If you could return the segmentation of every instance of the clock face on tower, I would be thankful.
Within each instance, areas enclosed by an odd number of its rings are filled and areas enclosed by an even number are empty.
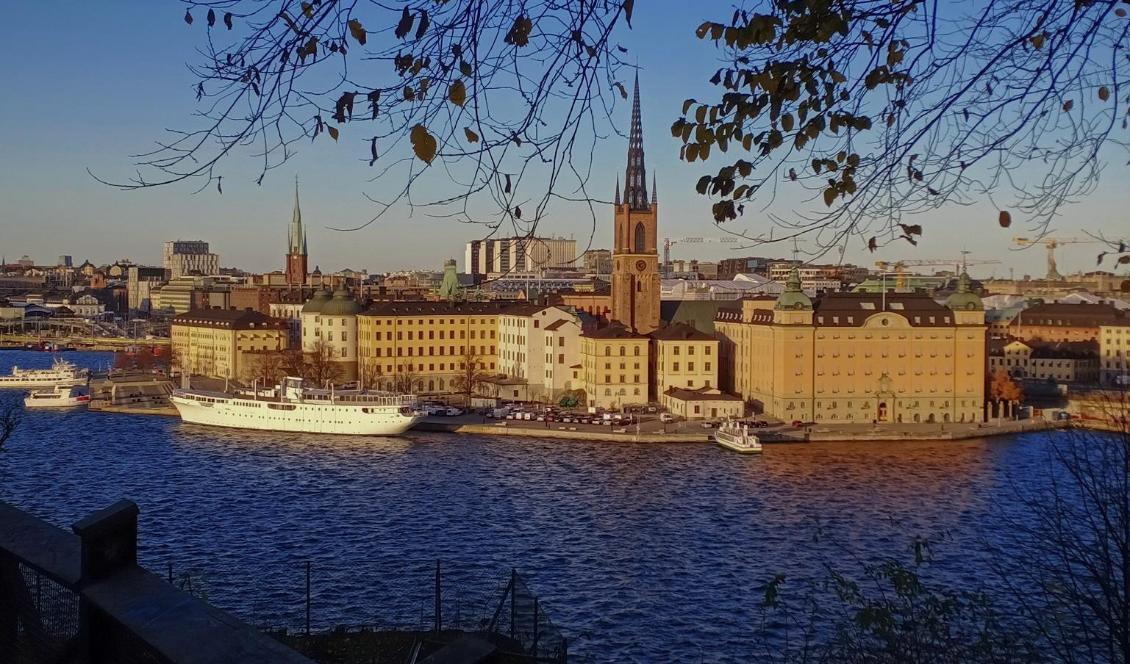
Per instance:
[[[637,270],[638,271],[642,272],[646,270],[647,264],[644,260],[638,260],[635,265]]]

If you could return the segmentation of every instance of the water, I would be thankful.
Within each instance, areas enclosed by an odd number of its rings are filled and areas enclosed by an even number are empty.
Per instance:
[[[951,586],[972,587],[986,576],[986,563],[975,551],[998,527],[993,508],[1011,503],[1040,476],[1048,440],[1040,435],[954,442],[769,445],[761,457],[740,456],[709,445],[564,442],[417,433],[400,439],[346,438],[208,429],[166,418],[78,412],[30,413],[0,456],[0,497],[63,527],[124,496],[140,504],[140,561],[156,572],[190,573],[211,601],[259,625],[302,626],[305,562],[312,562],[314,628],[345,624],[401,625],[431,617],[431,569],[439,558],[451,575],[450,593],[494,590],[513,566],[527,577],[549,615],[570,639],[570,652],[604,661],[747,660],[753,651],[764,583],[778,572],[796,577],[820,573],[823,563],[848,572],[886,555],[909,559],[908,544],[916,534],[939,540],[933,572]],[[0,369],[51,363],[44,353],[0,352]],[[70,353],[67,358],[90,367],[109,363],[109,354]],[[22,397],[17,392],[0,392],[3,402]]]

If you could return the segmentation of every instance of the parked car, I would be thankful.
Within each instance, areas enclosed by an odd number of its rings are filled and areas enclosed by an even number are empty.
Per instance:
[[[447,407],[443,413],[447,416],[459,416],[463,414],[463,410],[459,408],[455,407]]]
[[[669,423],[675,421],[675,416],[670,413],[665,412],[660,414],[659,418],[660,422],[665,423]]]

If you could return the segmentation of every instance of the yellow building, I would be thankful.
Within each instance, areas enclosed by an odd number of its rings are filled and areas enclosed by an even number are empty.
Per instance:
[[[701,388],[719,388],[718,367],[719,340],[684,323],[676,323],[660,329],[651,334],[655,342],[656,355],[654,366],[656,393],[662,395],[672,388],[684,390],[695,390]]]
[[[625,404],[642,404],[648,402],[649,370],[649,337],[634,333],[621,325],[615,324],[606,328],[583,334],[581,338],[581,349],[584,384],[588,405],[617,410]]]
[[[1061,342],[1047,344],[1031,341],[1014,340],[1004,345],[989,346],[989,365],[990,375],[997,370],[1003,370],[1014,378],[1043,380],[1061,383],[1093,383],[1099,380],[1099,344],[1093,341]]]
[[[377,303],[357,316],[359,372],[366,385],[393,390],[418,392],[422,394],[453,394],[463,392],[468,363],[476,367],[475,371],[484,375],[497,373],[497,335],[499,315],[509,304],[501,302],[463,302],[395,301]]]
[[[1116,386],[1123,387],[1130,386],[1130,323],[1121,325],[1100,325],[1099,341],[1101,364],[1101,383],[1105,386]]]
[[[969,290],[969,277],[963,273],[957,290],[943,306],[922,293],[830,293],[813,302],[802,292],[799,276],[794,273],[771,310],[759,302],[744,301],[742,309],[720,312],[714,328],[722,338],[723,354],[733,367],[733,390],[759,411],[786,421],[843,422],[967,422],[983,420],[986,358],[984,313],[980,298]]]
[[[170,330],[171,344],[178,370],[187,374],[239,380],[244,380],[256,370],[253,353],[287,350],[289,340],[289,329],[286,321],[269,317],[254,310],[207,309],[187,312],[173,317]]]
[[[670,387],[660,395],[660,403],[671,414],[688,420],[703,419],[738,419],[744,416],[744,403],[740,397],[723,393],[719,389],[703,387],[695,390]]]

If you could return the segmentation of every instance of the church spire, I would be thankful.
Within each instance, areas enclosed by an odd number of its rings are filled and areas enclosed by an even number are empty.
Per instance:
[[[619,178],[617,174],[616,183],[614,201],[614,206],[619,207],[621,203],[620,187]]]
[[[656,177],[653,171],[653,178],[651,194],[651,204],[653,208],[657,205],[657,192]]]
[[[633,104],[629,140],[625,188],[625,201],[632,210],[645,210],[649,209],[646,181],[646,171],[644,157],[638,77],[638,72],[635,78],[633,97]]]
[[[299,200],[298,183],[298,178],[296,174],[294,204],[288,239],[288,252],[293,255],[307,255],[306,233],[303,227]]]

